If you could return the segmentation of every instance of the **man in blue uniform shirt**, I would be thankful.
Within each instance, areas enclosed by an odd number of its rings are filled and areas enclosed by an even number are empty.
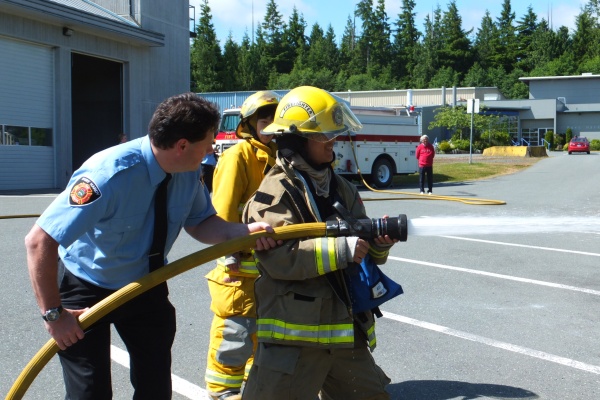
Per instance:
[[[135,390],[134,399],[171,399],[171,348],[176,331],[175,310],[169,300],[166,282],[142,294],[111,313],[84,333],[78,325],[77,318],[84,311],[123,286],[149,273],[149,255],[153,241],[155,192],[167,175],[167,224],[164,256],[168,253],[182,228],[198,241],[213,244],[271,227],[263,223],[245,225],[226,222],[216,215],[208,192],[201,182],[200,163],[211,147],[220,116],[215,105],[194,94],[189,93],[171,97],[159,105],[150,122],[148,135],[99,152],[86,161],[73,175],[67,187],[45,211],[25,238],[30,279],[47,329],[60,348],[59,353],[68,399],[112,399],[110,367],[110,324],[114,325],[129,351],[131,367],[131,381]],[[265,250],[277,244],[271,239],[257,239],[256,250]],[[64,266],[64,276],[58,277],[58,257]]]

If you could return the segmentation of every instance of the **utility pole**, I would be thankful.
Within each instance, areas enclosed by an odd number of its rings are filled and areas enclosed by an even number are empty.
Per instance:
[[[472,157],[473,137],[474,115],[475,113],[479,113],[479,99],[468,99],[467,104],[467,113],[471,113],[470,135],[470,140],[469,153],[470,155],[469,160],[469,164],[472,164]]]

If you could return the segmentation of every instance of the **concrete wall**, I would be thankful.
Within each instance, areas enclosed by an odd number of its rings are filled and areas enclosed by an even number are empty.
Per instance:
[[[495,146],[484,149],[483,156],[508,157],[546,157],[547,155],[546,148],[542,146]]]

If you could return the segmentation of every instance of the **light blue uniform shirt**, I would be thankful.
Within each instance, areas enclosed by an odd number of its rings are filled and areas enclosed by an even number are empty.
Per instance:
[[[216,158],[214,153],[208,153],[203,159],[201,163],[201,164],[206,165],[216,166],[217,162]]]
[[[118,289],[148,273],[149,267],[148,254],[152,243],[154,220],[154,195],[157,188],[166,175],[157,162],[152,152],[148,135],[107,149],[92,156],[73,175],[67,187],[44,212],[37,222],[40,227],[59,243],[59,254],[67,269],[79,278],[103,288]],[[164,255],[169,252],[183,226],[195,226],[216,213],[211,202],[209,193],[202,184],[199,170],[194,172],[174,173],[168,187],[168,232]]]

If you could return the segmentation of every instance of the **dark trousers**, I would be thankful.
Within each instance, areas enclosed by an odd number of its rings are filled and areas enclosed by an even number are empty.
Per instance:
[[[425,175],[427,175],[427,178],[428,192],[432,192],[433,180],[433,170],[432,166],[427,166],[423,167],[419,167],[419,179],[420,191],[424,193]]]
[[[168,289],[165,282],[138,296],[110,313],[95,324],[85,333],[85,337],[66,350],[58,352],[63,370],[66,392],[66,399],[82,399],[97,400],[112,399],[110,344],[110,325],[114,324],[130,355],[130,379],[135,391],[133,399],[172,399],[171,368],[171,349],[176,329],[175,310],[168,298]],[[81,280],[66,270],[60,286],[62,303],[65,308],[80,309],[92,306],[115,291],[101,288]]]

